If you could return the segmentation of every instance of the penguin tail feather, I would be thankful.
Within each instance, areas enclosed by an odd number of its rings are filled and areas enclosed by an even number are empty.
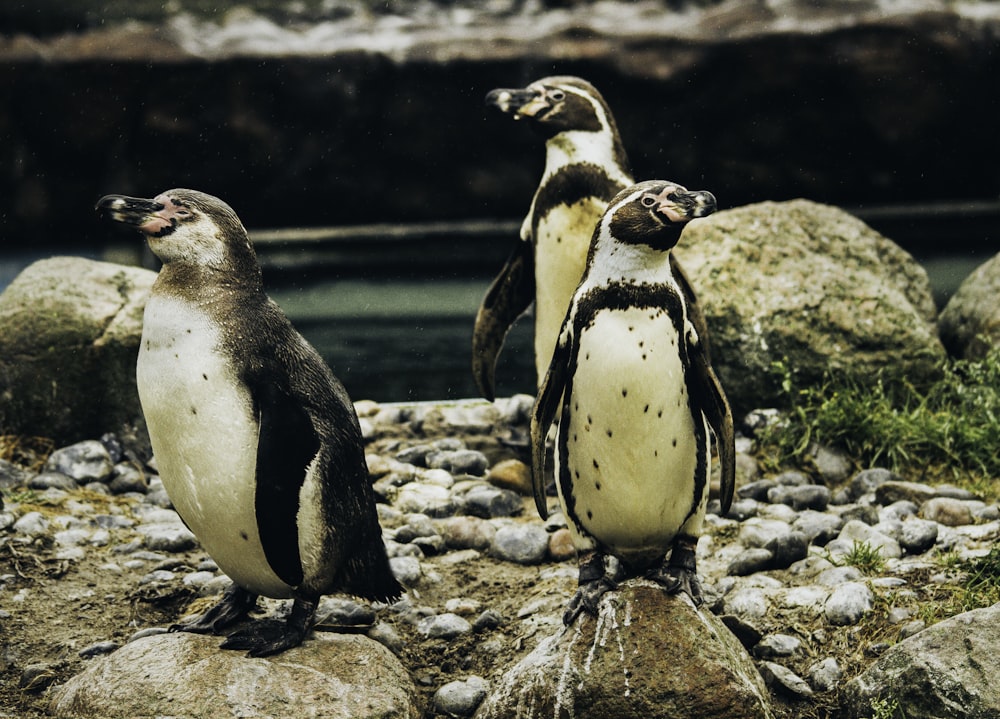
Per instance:
[[[361,556],[356,556],[349,560],[343,572],[343,588],[348,593],[372,601],[376,601],[388,604],[394,602],[402,596],[404,589],[395,577],[380,542],[378,547]]]

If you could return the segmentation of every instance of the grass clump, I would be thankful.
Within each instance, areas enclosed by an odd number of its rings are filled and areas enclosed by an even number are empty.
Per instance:
[[[880,547],[874,546],[867,542],[860,542],[855,540],[849,553],[845,555],[840,563],[844,565],[855,567],[865,575],[878,575],[885,569],[885,559],[882,555]]]
[[[941,378],[930,387],[919,388],[903,380],[888,380],[880,377],[872,381],[830,373],[817,387],[797,387],[787,364],[777,362],[774,366],[790,408],[784,421],[767,427],[759,433],[759,445],[770,464],[801,463],[814,443],[842,449],[864,466],[881,466],[907,476],[959,482],[979,493],[995,497],[1000,491],[1000,360],[1000,347],[980,361],[952,360],[944,365]]]

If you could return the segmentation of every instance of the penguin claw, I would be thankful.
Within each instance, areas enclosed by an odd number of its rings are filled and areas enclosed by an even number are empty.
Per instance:
[[[257,596],[233,584],[225,591],[220,601],[202,614],[185,621],[175,623],[169,627],[167,631],[174,632],[181,631],[202,634],[222,634],[224,629],[243,619],[256,605]]]
[[[602,596],[609,591],[617,590],[617,583],[605,575],[597,579],[581,584],[571,600],[563,616],[563,623],[567,626],[571,625],[580,614],[584,612],[592,616],[597,616],[599,603]]]
[[[686,593],[691,599],[696,607],[704,604],[704,597],[700,581],[695,570],[677,566],[665,566],[653,570],[646,574],[648,578],[663,586],[668,594]]]
[[[270,620],[260,620],[245,628],[232,633],[220,644],[220,648],[247,652],[249,657],[263,657],[279,653],[302,644],[309,629],[292,626],[285,622]]]

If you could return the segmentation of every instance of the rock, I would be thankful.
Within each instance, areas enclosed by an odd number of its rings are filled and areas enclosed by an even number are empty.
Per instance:
[[[774,563],[775,557],[773,552],[766,548],[759,547],[742,550],[729,564],[727,568],[727,574],[735,576],[745,576],[769,569]]]
[[[804,534],[794,531],[790,531],[771,540],[765,545],[765,549],[773,554],[773,561],[772,568],[783,569],[788,567],[793,563],[807,557],[809,541]]]
[[[152,551],[180,552],[194,547],[197,541],[195,535],[180,522],[171,522],[167,523],[156,523],[139,525],[136,530],[145,537],[145,546]]]
[[[802,643],[798,638],[786,634],[776,633],[765,636],[754,648],[753,652],[755,656],[766,659],[780,657],[789,657],[801,649]]]
[[[910,501],[920,505],[924,502],[937,496],[934,488],[922,483],[903,481],[887,481],[876,487],[876,501],[883,506],[902,500]]]
[[[963,359],[978,360],[984,358],[992,348],[1000,347],[1000,310],[997,306],[996,299],[1000,290],[1000,253],[973,270],[949,300],[938,319],[941,341],[952,355]]]
[[[553,561],[560,562],[569,560],[576,556],[577,551],[572,539],[570,532],[567,528],[563,527],[556,530],[549,535],[548,552],[550,557]]]
[[[470,717],[482,702],[488,691],[489,685],[483,677],[471,676],[464,680],[450,682],[439,689],[435,694],[433,700],[434,706],[437,711],[453,717]]]
[[[94,660],[84,671],[51,692],[49,711],[57,717],[77,719],[149,719],[160,716],[181,716],[197,719],[256,716],[289,716],[331,719],[418,719],[421,715],[415,704],[416,691],[404,667],[385,647],[361,635],[315,633],[300,646],[270,658],[249,658],[238,652],[218,650],[218,637],[179,632],[149,636],[130,642],[109,656]]]
[[[900,482],[902,478],[889,470],[881,468],[872,468],[860,471],[852,477],[849,486],[849,494],[851,499],[855,501],[864,495],[875,491],[881,486],[887,482],[893,481]]]
[[[790,670],[774,662],[764,661],[761,665],[761,672],[769,687],[795,697],[810,697],[814,692],[807,682]]]
[[[873,609],[874,597],[871,590],[867,585],[860,582],[847,582],[836,587],[827,600],[824,609],[825,616],[833,625],[855,625],[865,613]]]
[[[910,719],[927,719],[956,716],[972,719],[985,719],[1000,716],[1000,685],[989,668],[994,667],[1000,648],[1000,604],[964,613],[942,621],[888,648],[867,670],[844,686],[841,694],[844,706],[854,710],[852,716],[867,716],[871,699],[891,697],[899,702],[899,714]]]
[[[472,625],[459,615],[452,613],[444,613],[423,618],[418,622],[417,631],[424,636],[433,639],[441,639],[450,640],[472,631]]]
[[[472,488],[461,499],[461,511],[470,515],[486,519],[513,516],[519,514],[523,511],[523,507],[521,495],[514,491],[487,485]]]
[[[925,519],[943,525],[953,527],[968,525],[973,523],[973,515],[971,509],[964,501],[945,497],[935,497],[923,503],[919,511],[920,515]]]
[[[0,397],[0,426],[10,433],[50,437],[63,444],[93,437],[106,430],[117,430],[143,425],[135,381],[135,360],[139,345],[143,307],[156,274],[148,270],[74,257],[55,257],[30,264],[0,295]]]
[[[511,524],[497,530],[490,548],[490,552],[494,557],[504,560],[527,565],[539,564],[545,559],[548,548],[548,533],[541,526],[529,524]]]
[[[454,514],[455,504],[448,488],[434,484],[429,484],[422,482],[413,482],[400,487],[394,504],[397,509],[405,513],[420,513],[435,517],[445,517]]]
[[[768,501],[768,494],[771,489],[776,487],[777,483],[772,479],[765,478],[751,482],[741,486],[736,489],[736,495],[741,498],[754,500],[760,502]]]
[[[935,543],[938,536],[938,524],[933,521],[927,521],[915,518],[910,518],[902,522],[899,541],[901,547],[911,554],[918,554],[928,551]]]
[[[55,488],[63,490],[71,490],[75,489],[79,486],[75,480],[60,472],[44,472],[31,478],[28,482],[28,488],[43,490],[51,488]]]
[[[492,543],[497,530],[489,521],[480,518],[468,516],[459,516],[443,520],[440,527],[441,535],[448,546],[454,549],[474,549],[482,551],[488,549]]]
[[[801,533],[811,543],[821,546],[836,538],[843,526],[843,520],[838,516],[824,512],[820,512],[812,510],[803,510],[791,525],[791,531]]]
[[[837,687],[843,675],[843,672],[835,657],[828,657],[811,665],[808,670],[808,675],[809,681],[814,690],[821,692],[831,691]]]
[[[487,475],[487,481],[495,486],[513,491],[524,496],[532,496],[533,490],[530,467],[523,461],[516,459],[507,459],[499,462],[492,466]]]
[[[479,719],[526,719],[543,716],[571,716],[577,719],[647,719],[651,717],[682,716],[686,719],[761,719],[773,717],[766,689],[746,650],[712,613],[695,609],[685,596],[667,596],[657,584],[635,579],[602,597],[597,618],[583,615],[570,627],[542,640],[536,649],[494,683],[494,687],[475,716]]]
[[[835,485],[841,483],[849,477],[854,465],[851,458],[841,450],[821,445],[814,445],[807,454],[811,459],[822,482],[827,485]]]
[[[936,312],[926,272],[907,252],[841,209],[802,200],[766,202],[724,210],[686,228],[676,252],[695,287],[712,332],[713,363],[737,415],[758,407],[777,406],[782,398],[781,384],[771,364],[784,360],[803,386],[819,382],[828,371],[842,372],[863,383],[874,381],[888,369],[919,385],[936,377],[946,352],[937,337]]]
[[[57,472],[70,477],[79,484],[84,485],[91,481],[102,481],[109,480],[113,474],[115,469],[113,461],[109,453],[103,444],[96,440],[85,440],[54,451],[49,457],[44,466],[44,471],[51,472]]]
[[[7,489],[18,486],[24,485],[32,477],[31,473],[26,471],[9,461],[4,459],[0,459],[0,489]]]
[[[422,574],[419,559],[411,556],[400,556],[396,557],[390,557],[389,561],[390,567],[396,579],[402,584],[409,587],[415,586],[420,581]]]
[[[464,449],[445,451],[435,451],[427,454],[425,460],[428,468],[437,469],[443,469],[454,475],[466,475],[482,476],[486,473],[488,461],[485,455],[479,451]]]
[[[830,504],[831,492],[827,487],[820,485],[804,485],[800,486],[794,486],[776,487],[768,492],[768,502],[790,505],[796,511],[807,509],[822,511]]]
[[[32,511],[25,514],[15,521],[12,526],[16,533],[25,535],[29,537],[37,537],[45,535],[48,532],[50,524],[48,520],[38,511]]]
[[[898,542],[893,538],[858,520],[851,520],[846,523],[837,538],[850,544],[868,544],[871,549],[878,549],[883,559],[898,558],[902,555],[902,550]]]

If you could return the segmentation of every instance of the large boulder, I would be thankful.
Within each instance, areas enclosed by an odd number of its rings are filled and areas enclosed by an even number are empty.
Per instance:
[[[337,719],[417,719],[422,716],[414,700],[417,692],[406,670],[390,651],[375,641],[360,635],[316,633],[302,645],[270,658],[250,658],[241,653],[218,649],[219,638],[180,632],[149,636],[132,641],[106,657],[100,658],[53,692],[48,710],[55,716],[76,719],[143,719],[167,716],[194,719],[221,719],[241,717],[283,717]]]
[[[940,719],[944,717],[962,717],[966,719],[991,719],[1000,716],[1000,683],[997,676],[997,657],[1000,653],[1000,604],[964,613],[938,623],[891,647],[867,670],[847,684],[842,693],[843,717],[853,719],[871,716],[871,699],[898,702],[898,715],[911,719]]]
[[[476,712],[476,719],[530,719],[536,717],[573,717],[577,719],[651,719],[681,717],[688,719],[771,719],[772,714],[763,680],[741,644],[717,618],[706,610],[696,609],[686,596],[667,596],[662,587],[644,580],[626,582],[602,598],[596,619],[584,614],[571,626],[542,641],[535,650],[491,684],[496,687]]]
[[[946,354],[936,332],[936,311],[927,274],[907,252],[841,209],[805,200],[765,202],[723,211],[688,226],[676,251],[700,298],[710,328],[713,363],[736,411],[782,403],[781,384],[772,363],[785,360],[797,381],[805,384],[818,382],[828,370],[846,373],[862,382],[873,381],[880,372],[895,372],[918,384],[935,377]]]
[[[980,266],[965,279],[946,305],[939,318],[939,329],[942,341],[952,356],[973,360],[982,359],[991,349],[1000,345],[1000,253]]]
[[[51,437],[62,445],[97,436],[104,432],[141,426],[141,412],[135,381],[135,368],[145,302],[156,274],[148,270],[74,257],[57,257],[35,262],[18,275],[0,296],[0,432]]]

